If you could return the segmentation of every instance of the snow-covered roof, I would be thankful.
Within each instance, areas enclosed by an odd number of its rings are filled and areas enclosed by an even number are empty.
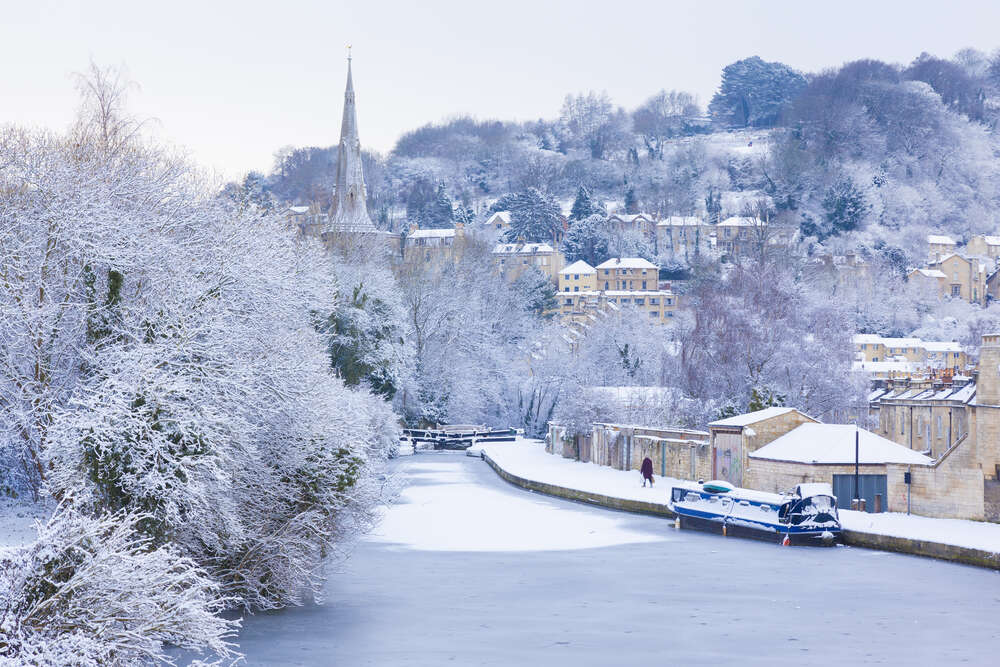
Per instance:
[[[993,246],[1000,246],[1000,236],[991,236],[983,235],[981,237],[986,245]]]
[[[642,258],[630,257],[625,258],[612,258],[600,264],[595,268],[600,269],[625,268],[650,269],[658,270],[657,266]]]
[[[749,458],[813,464],[851,464],[855,462],[855,433],[858,432],[858,461],[862,464],[880,464],[891,463],[927,465],[933,462],[929,457],[864,429],[859,429],[853,425],[837,424],[805,423],[750,454]]]
[[[918,268],[913,270],[914,271],[910,273],[918,273],[926,277],[933,278],[946,278],[946,275],[942,271],[935,269],[928,269]]]
[[[956,342],[938,341],[924,341],[923,346],[928,352],[937,352],[941,351],[946,352],[961,352],[962,348],[960,344]]]
[[[949,237],[945,235],[928,235],[927,240],[929,244],[942,245],[956,245],[955,241]]]
[[[489,224],[494,223],[498,220],[505,224],[510,224],[511,220],[511,216],[510,212],[506,211],[501,211],[493,213],[485,222]]]
[[[309,206],[290,206],[288,210],[294,214],[301,214],[309,212]]]
[[[918,338],[891,338],[887,337],[882,339],[882,344],[888,347],[908,347],[917,348],[922,347],[923,341]]]
[[[733,216],[735,217],[730,217],[718,224],[718,226],[729,227],[742,227],[755,226],[759,224],[766,224],[754,217]]]
[[[617,219],[629,223],[636,221],[638,219],[642,219],[648,221],[652,221],[652,216],[640,213],[638,214],[614,214],[608,217],[610,219]]]
[[[596,269],[583,260],[578,260],[561,270],[560,273],[565,274],[591,274],[596,273]]]
[[[493,254],[535,254],[539,253],[554,252],[554,248],[550,245],[546,243],[531,243],[523,244],[514,243],[510,244],[497,244],[493,250]]]
[[[688,216],[684,217],[680,216],[670,216],[657,223],[657,227],[684,226],[697,226],[706,224],[703,220],[697,217]]]
[[[901,361],[855,361],[853,364],[853,370],[861,370],[871,372],[888,372],[892,371],[911,372],[918,368],[918,364],[913,362]]]
[[[408,238],[443,238],[454,237],[456,231],[453,227],[452,229],[421,229],[415,230],[409,233]]]
[[[796,411],[793,407],[770,407],[761,410],[719,420],[709,423],[709,426],[719,426],[742,427],[791,412]]]

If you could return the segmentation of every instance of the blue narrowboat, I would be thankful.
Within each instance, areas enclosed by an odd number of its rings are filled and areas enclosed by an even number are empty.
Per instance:
[[[836,501],[829,484],[815,483],[797,485],[794,491],[788,494],[772,494],[734,487],[725,482],[714,481],[703,484],[687,486],[677,486],[672,489],[670,506],[678,518],[681,527],[691,527],[725,534],[777,541],[782,543],[832,545],[840,538],[841,530]]]

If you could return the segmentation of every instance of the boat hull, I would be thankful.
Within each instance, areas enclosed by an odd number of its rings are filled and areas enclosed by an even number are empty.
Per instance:
[[[675,510],[682,529],[693,529],[728,536],[752,539],[779,544],[784,542],[786,535],[790,544],[796,546],[833,546],[842,542],[841,530],[816,531],[788,531],[760,526],[749,526],[742,523],[730,522],[724,523],[722,517],[708,517],[683,514]]]
[[[678,517],[681,526],[722,534],[797,545],[832,545],[841,540],[841,526],[836,516],[835,498],[823,495],[805,498],[769,494],[741,489],[720,493],[691,488],[675,487],[671,495],[671,508]]]

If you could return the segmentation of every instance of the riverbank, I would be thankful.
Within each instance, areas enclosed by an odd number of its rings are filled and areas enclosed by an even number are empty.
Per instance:
[[[546,453],[542,441],[519,439],[513,443],[492,444],[482,447],[486,460],[497,473],[508,482],[529,490],[620,510],[673,517],[667,502],[670,489],[676,479],[658,477],[655,487],[642,487],[638,471],[620,471],[607,467],[577,461]],[[939,519],[894,513],[873,514],[843,510],[840,513],[844,542],[849,545],[898,552],[953,561],[1000,570],[1000,524],[950,519]]]

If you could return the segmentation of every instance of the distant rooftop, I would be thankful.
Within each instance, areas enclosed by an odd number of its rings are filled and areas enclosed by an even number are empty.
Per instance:
[[[642,258],[628,257],[630,258],[612,258],[602,263],[595,268],[599,269],[626,268],[649,269],[658,270],[657,266]]]
[[[709,426],[721,426],[742,427],[791,412],[795,411],[795,408],[789,407],[771,407],[760,410],[719,420],[709,423]]]

